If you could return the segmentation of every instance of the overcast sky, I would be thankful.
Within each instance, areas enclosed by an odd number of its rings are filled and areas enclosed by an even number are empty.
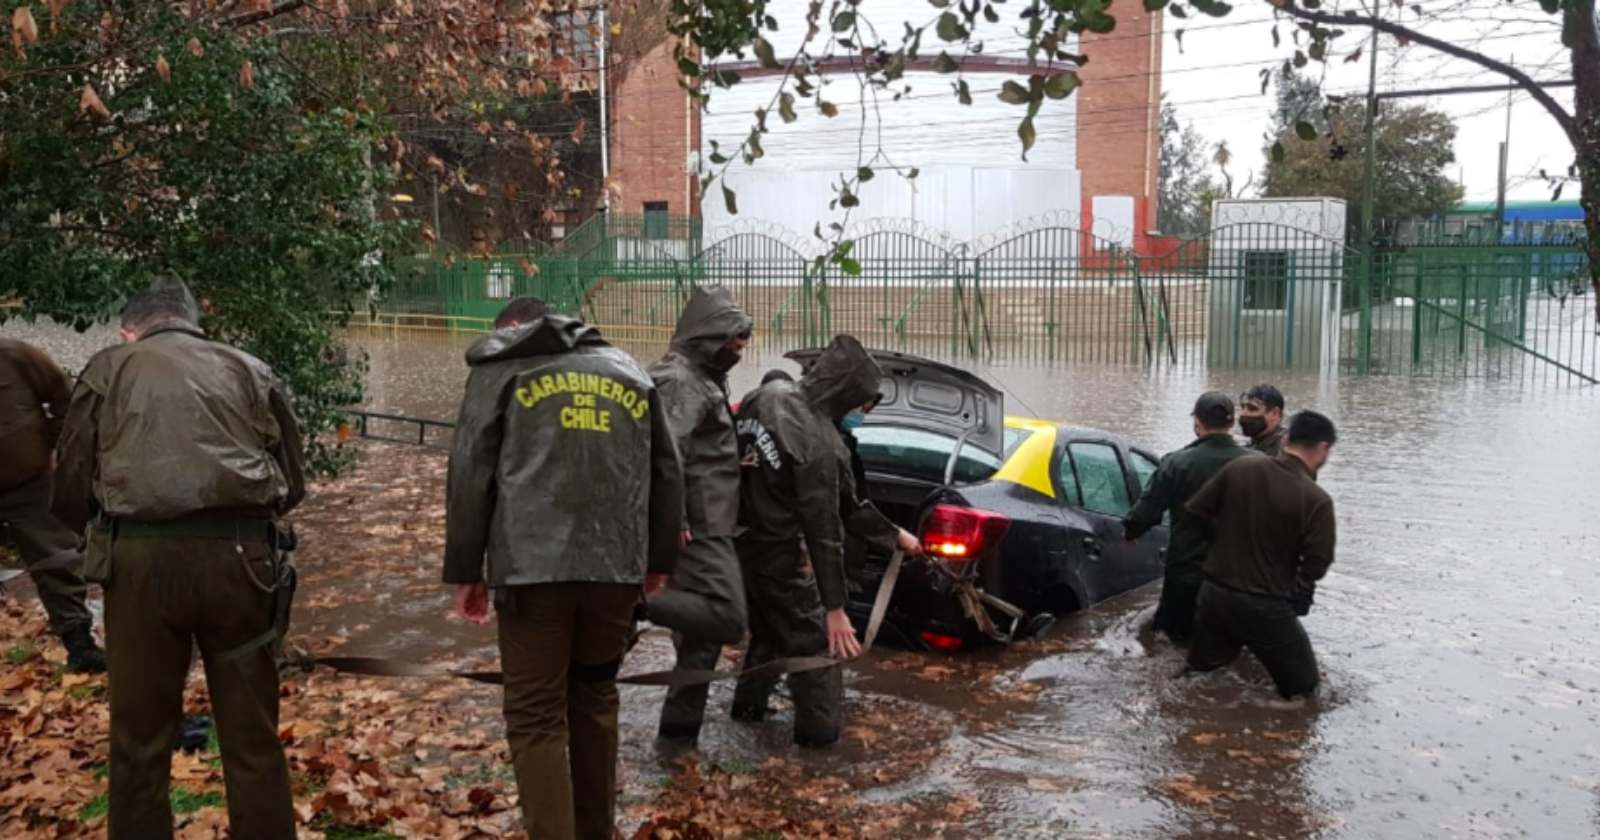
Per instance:
[[[1293,55],[1290,23],[1278,23],[1283,47],[1273,48],[1271,14],[1265,2],[1240,2],[1230,16],[1217,20],[1192,15],[1187,21],[1168,16],[1164,48],[1163,89],[1184,123],[1192,123],[1210,141],[1226,140],[1236,160],[1230,167],[1237,181],[1263,168],[1263,137],[1272,106],[1272,93],[1261,97],[1259,71]],[[1423,0],[1419,3],[1385,9],[1422,31],[1516,64],[1538,80],[1568,79],[1571,75],[1555,18],[1544,14],[1533,0]],[[1507,131],[1507,95],[1494,93],[1416,99],[1455,117],[1459,129],[1450,176],[1464,182],[1467,200],[1494,200],[1496,190],[1498,145]],[[1563,173],[1572,161],[1572,150],[1552,117],[1525,93],[1512,96],[1509,180],[1510,198],[1549,199],[1551,189],[1536,176],[1540,168]],[[1379,90],[1396,90],[1501,83],[1504,77],[1421,46],[1400,47],[1393,39],[1382,38],[1379,51]],[[1369,71],[1368,56],[1347,64],[1342,55],[1367,41],[1365,33],[1353,32],[1339,39],[1341,53],[1326,66],[1325,91],[1365,95]],[[1571,108],[1571,88],[1550,91],[1563,106]],[[1577,198],[1576,186],[1569,186],[1563,198]],[[1313,63],[1305,72],[1320,73],[1324,66]],[[1180,53],[1177,29],[1186,28]],[[1420,5],[1427,17],[1419,18],[1412,5]]]

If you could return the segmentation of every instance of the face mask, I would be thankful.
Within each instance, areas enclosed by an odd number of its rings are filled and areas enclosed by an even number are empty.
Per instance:
[[[1252,438],[1257,438],[1264,432],[1266,423],[1265,419],[1260,417],[1241,417],[1239,421],[1241,430],[1248,436]]]
[[[840,422],[840,427],[846,431],[853,431],[858,428],[863,424],[865,417],[864,413],[859,410],[853,410],[844,417]]]
[[[741,358],[741,354],[726,346],[724,346],[717,351],[713,359],[713,364],[720,370],[725,372],[730,370],[740,362]]]

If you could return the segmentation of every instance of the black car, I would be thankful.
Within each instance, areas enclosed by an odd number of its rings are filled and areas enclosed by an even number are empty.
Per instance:
[[[1002,393],[968,371],[902,353],[872,351],[885,373],[881,401],[855,433],[868,478],[865,495],[886,515],[920,537],[928,556],[903,566],[883,632],[910,645],[951,650],[986,637],[1004,641],[1038,632],[1059,616],[1152,581],[1162,575],[1168,528],[1157,527],[1132,544],[1124,542],[1122,519],[1157,468],[1157,458],[1110,433],[1038,419],[1004,416]],[[862,575],[864,586],[852,596],[851,612],[862,627],[889,558],[872,557]],[[807,350],[788,354],[805,366],[819,351]]]

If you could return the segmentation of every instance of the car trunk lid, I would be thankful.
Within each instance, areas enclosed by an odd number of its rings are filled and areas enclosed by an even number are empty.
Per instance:
[[[1002,393],[970,372],[913,355],[891,351],[868,350],[884,374],[880,388],[883,398],[865,420],[865,424],[902,426],[947,435],[997,458],[1002,457],[1004,446],[1004,406]],[[821,352],[819,348],[790,351],[785,355],[806,369]]]

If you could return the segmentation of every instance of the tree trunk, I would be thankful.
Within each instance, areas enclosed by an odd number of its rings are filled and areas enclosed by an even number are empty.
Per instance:
[[[1565,10],[1564,33],[1571,49],[1573,78],[1575,86],[1573,143],[1581,191],[1580,201],[1585,220],[1585,250],[1592,290],[1595,296],[1596,333],[1600,335],[1600,34],[1596,28],[1594,0],[1577,0]]]

